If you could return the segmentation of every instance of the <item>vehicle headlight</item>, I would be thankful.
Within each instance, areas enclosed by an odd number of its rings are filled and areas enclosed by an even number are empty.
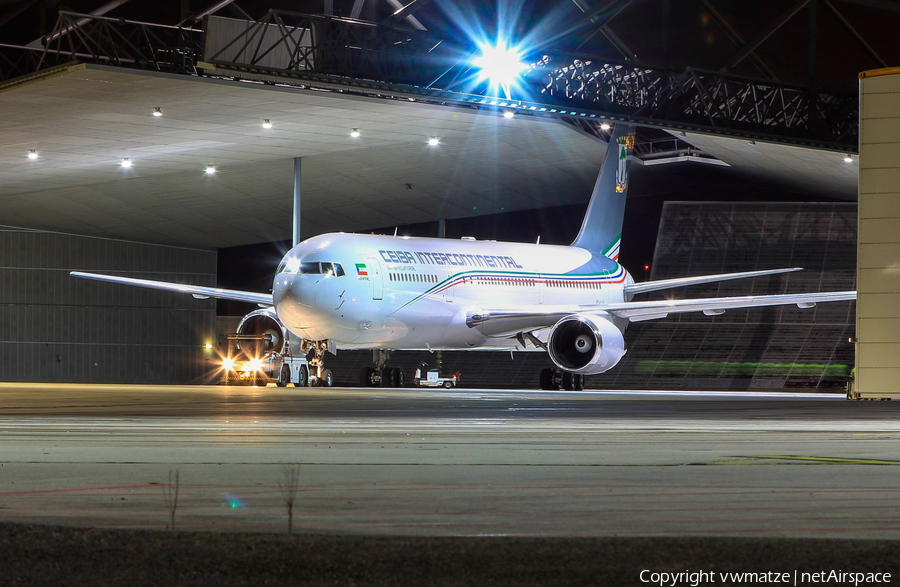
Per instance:
[[[249,369],[252,371],[261,371],[263,366],[261,359],[257,358],[252,358],[249,362]]]
[[[223,369],[228,370],[233,370],[234,368],[234,361],[231,357],[227,357],[222,359],[222,365]]]

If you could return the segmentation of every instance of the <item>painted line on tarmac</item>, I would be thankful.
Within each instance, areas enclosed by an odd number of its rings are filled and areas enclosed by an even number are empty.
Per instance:
[[[852,464],[875,465],[891,465],[895,466],[900,465],[900,461],[892,460],[828,457],[805,456],[787,455],[760,455],[752,458],[760,459],[775,460],[802,461],[818,463]]]
[[[846,401],[845,393],[817,392],[783,392],[761,391],[710,391],[688,390],[593,390],[575,391],[553,390],[504,389],[466,389],[447,392],[441,391],[424,394],[428,397],[472,398],[476,395],[527,395],[531,396],[558,395],[573,397],[608,396],[619,396],[683,398],[721,398],[764,399],[796,399],[841,400]],[[402,393],[407,390],[401,389],[393,390]]]

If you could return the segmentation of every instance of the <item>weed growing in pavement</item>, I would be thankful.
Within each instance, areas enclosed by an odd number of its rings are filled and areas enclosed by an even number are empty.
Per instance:
[[[292,535],[293,510],[296,497],[299,488],[300,468],[300,464],[292,464],[290,465],[284,465],[282,469],[282,479],[278,484],[281,494],[287,510],[288,518],[288,534]]]
[[[170,514],[170,523],[167,527],[167,529],[175,530],[175,518],[178,502],[180,483],[180,472],[177,468],[174,471],[170,469],[168,475],[168,482],[162,485],[162,489],[166,506]]]

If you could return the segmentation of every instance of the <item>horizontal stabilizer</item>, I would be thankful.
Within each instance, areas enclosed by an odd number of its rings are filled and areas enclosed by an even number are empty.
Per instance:
[[[753,271],[679,278],[631,284],[624,286],[624,292],[627,296],[650,292],[687,286],[746,278],[758,277],[799,271],[803,268],[787,268],[780,269]]]
[[[250,292],[184,284],[157,281],[72,271],[69,275],[76,277],[121,284],[180,293],[192,294],[195,298],[202,299],[210,297],[258,304],[264,306],[273,306],[273,299],[271,294]]]

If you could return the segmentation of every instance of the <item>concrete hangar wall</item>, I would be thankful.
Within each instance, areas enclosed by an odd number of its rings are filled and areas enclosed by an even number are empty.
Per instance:
[[[216,252],[88,237],[0,226],[0,381],[157,383],[204,382],[213,352],[204,346],[215,339],[215,302],[139,288],[111,287],[107,284],[70,277],[69,270],[85,270],[140,278],[185,282],[216,286]]]

